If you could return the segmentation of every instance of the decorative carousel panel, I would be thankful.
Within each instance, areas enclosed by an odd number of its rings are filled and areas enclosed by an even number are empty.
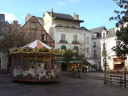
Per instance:
[[[13,53],[21,53],[21,48],[15,48],[17,47],[13,48],[10,50],[12,54]]]
[[[43,54],[49,54],[50,52],[50,50],[46,48],[39,48],[38,51],[38,53]]]
[[[29,47],[24,47],[26,48],[22,48],[22,52],[25,53],[34,53],[34,49]]]

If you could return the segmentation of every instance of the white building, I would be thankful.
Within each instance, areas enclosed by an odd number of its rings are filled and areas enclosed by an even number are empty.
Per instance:
[[[79,20],[79,16],[78,15],[74,13],[74,17],[72,17],[72,16],[68,14],[56,13],[52,11],[51,12],[47,12],[44,14],[43,21],[43,25],[46,31],[48,32],[55,42],[55,48],[70,48],[72,49],[77,47],[79,50],[82,44],[82,46],[86,51],[82,53],[87,55],[85,56],[87,57],[91,57],[91,32],[85,28],[84,27],[80,27],[80,23],[84,22],[83,20]]]
[[[106,56],[107,70],[112,70],[110,71],[115,70],[123,70],[124,66],[124,65],[128,67],[128,65],[126,62],[126,64],[124,63],[128,60],[122,61],[122,59],[116,56],[116,53],[111,49],[119,43],[117,42],[116,41],[117,37],[116,39],[116,31],[121,29],[119,27],[117,28],[118,27],[114,28],[104,31],[102,31],[101,47],[101,56],[102,54],[101,59],[101,66],[104,71],[104,58],[105,54],[103,53],[104,51],[104,47],[106,51]]]
[[[107,30],[106,29],[104,26],[100,26],[102,27],[99,27],[91,29],[90,30],[92,33],[92,42],[91,40],[92,46],[92,51],[91,49],[92,53],[92,59],[95,61],[96,65],[94,66],[97,70],[101,70],[101,44],[100,40],[102,39],[102,32]]]

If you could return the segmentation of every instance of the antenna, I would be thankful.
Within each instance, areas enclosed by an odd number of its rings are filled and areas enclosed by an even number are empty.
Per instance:
[[[105,23],[103,19],[103,25],[105,28]]]

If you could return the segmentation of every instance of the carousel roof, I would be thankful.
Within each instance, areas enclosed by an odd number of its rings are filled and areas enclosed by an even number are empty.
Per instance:
[[[37,48],[35,47],[40,48],[45,48],[52,49],[52,48],[39,40],[36,40],[22,47],[23,48],[28,47],[33,48]]]

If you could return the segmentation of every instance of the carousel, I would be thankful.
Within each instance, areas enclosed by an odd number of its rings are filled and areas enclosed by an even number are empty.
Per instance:
[[[60,67],[61,69],[60,63],[61,59],[62,51],[58,49],[53,49],[44,43],[38,40],[37,40],[33,42],[20,48],[12,48],[10,53],[12,57],[12,75],[12,80],[15,81],[24,81],[41,82],[52,81],[56,81],[60,80],[61,76],[60,75]]]

